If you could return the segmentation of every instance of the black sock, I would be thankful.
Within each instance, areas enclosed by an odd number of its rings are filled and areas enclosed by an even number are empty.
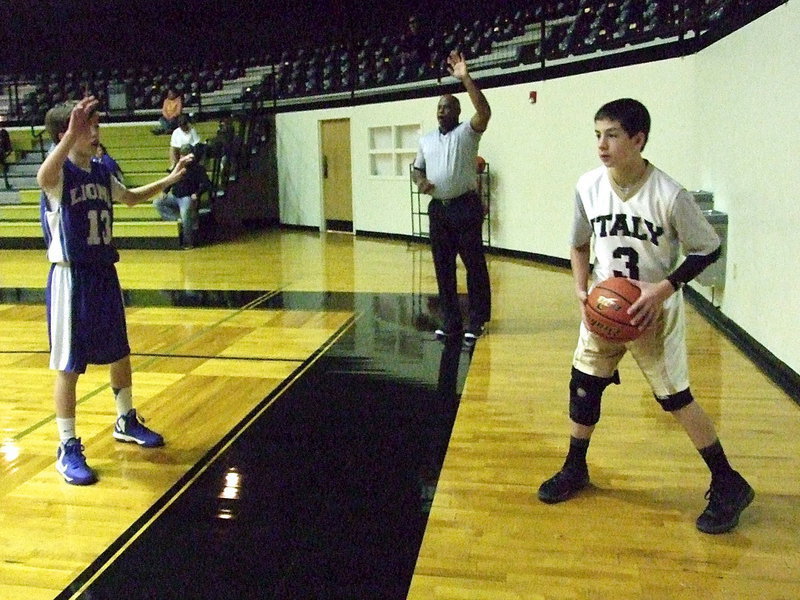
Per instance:
[[[566,470],[576,471],[580,473],[588,472],[586,457],[590,441],[590,439],[575,438],[571,436],[570,441],[569,450],[564,465],[563,469]]]
[[[698,451],[711,472],[712,479],[717,479],[727,477],[733,473],[733,469],[729,463],[723,448],[719,440],[717,440],[712,444]]]

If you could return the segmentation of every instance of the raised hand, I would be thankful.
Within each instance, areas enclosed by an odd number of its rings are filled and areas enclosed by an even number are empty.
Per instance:
[[[77,136],[89,134],[93,119],[97,119],[96,112],[100,102],[93,96],[86,96],[79,101],[73,108],[71,113],[67,133]]]
[[[447,58],[448,72],[459,80],[463,80],[468,74],[468,70],[466,62],[462,53],[453,50]]]

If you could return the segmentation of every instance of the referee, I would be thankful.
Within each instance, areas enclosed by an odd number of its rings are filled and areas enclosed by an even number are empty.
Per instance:
[[[428,207],[431,244],[443,321],[435,336],[441,339],[463,334],[466,343],[473,343],[483,333],[491,313],[491,294],[489,277],[482,241],[483,207],[476,189],[477,183],[475,166],[479,143],[491,117],[491,109],[486,99],[469,74],[463,54],[453,51],[447,59],[449,72],[462,82],[476,111],[469,122],[459,122],[461,107],[457,98],[449,94],[443,95],[438,102],[437,117],[439,128],[421,137],[418,152],[413,166],[412,177],[420,193],[433,196]],[[465,330],[457,297],[456,255],[460,255],[466,268],[469,309],[469,320]]]

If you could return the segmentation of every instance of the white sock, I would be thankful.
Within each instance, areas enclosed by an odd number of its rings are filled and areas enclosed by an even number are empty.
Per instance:
[[[72,438],[76,438],[76,418],[62,418],[56,417],[56,424],[58,429],[60,442],[65,443]]]
[[[118,417],[127,415],[133,407],[132,392],[132,387],[130,386],[115,391],[115,400]]]

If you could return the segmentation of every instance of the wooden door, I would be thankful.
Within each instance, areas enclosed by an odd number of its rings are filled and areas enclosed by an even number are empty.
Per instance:
[[[350,119],[322,120],[322,148],[323,194],[325,230],[353,232],[352,194],[350,139]]]

